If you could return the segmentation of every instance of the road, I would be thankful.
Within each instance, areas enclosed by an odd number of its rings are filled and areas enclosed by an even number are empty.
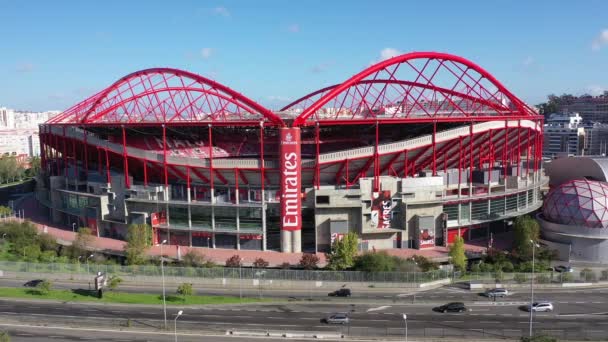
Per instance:
[[[459,314],[445,314],[434,312],[432,304],[395,304],[391,305],[324,303],[293,303],[261,305],[192,307],[184,308],[174,306],[168,307],[168,316],[171,321],[178,310],[183,309],[185,314],[178,319],[178,330],[185,332],[213,332],[220,334],[233,330],[238,332],[263,331],[339,334],[368,337],[387,338],[403,336],[404,331],[403,312],[408,315],[408,332],[410,336],[515,337],[527,334],[529,323],[529,314],[518,307],[526,303],[510,299],[497,306],[486,301],[476,301],[466,302],[471,311]],[[78,303],[57,303],[20,301],[0,300],[0,323],[27,324],[58,326],[94,327],[98,329],[114,329],[128,327],[135,329],[157,329],[162,326],[163,312],[161,306],[97,305]],[[536,313],[534,320],[534,331],[575,338],[604,339],[608,333],[608,294],[598,291],[590,296],[565,296],[572,299],[555,301],[556,311],[549,313]],[[350,326],[330,326],[319,321],[332,312],[348,312],[351,318]],[[28,336],[20,336],[26,341]]]

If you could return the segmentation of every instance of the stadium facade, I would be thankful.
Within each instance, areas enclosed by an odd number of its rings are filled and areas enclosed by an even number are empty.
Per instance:
[[[447,244],[460,234],[467,240],[486,239],[509,228],[508,220],[541,207],[540,187],[547,183],[542,174],[542,117],[476,64],[458,56],[432,52],[420,52],[401,55],[373,65],[342,83],[310,93],[278,111],[271,111],[230,88],[196,74],[169,68],[146,69],[123,77],[109,87],[63,112],[40,127],[43,175],[36,194],[54,222],[69,228],[88,225],[99,237],[124,238],[128,224],[147,223],[153,227],[155,243],[166,239],[176,245],[292,252],[328,250],[332,241],[351,231],[359,234],[361,251],[394,248],[428,248]]]

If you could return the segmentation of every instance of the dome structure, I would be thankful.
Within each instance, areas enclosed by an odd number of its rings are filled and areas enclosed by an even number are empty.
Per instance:
[[[543,209],[543,214],[545,219],[552,222],[565,225],[571,225],[592,228],[608,228],[608,183],[581,179],[567,182],[550,191],[545,201]]]

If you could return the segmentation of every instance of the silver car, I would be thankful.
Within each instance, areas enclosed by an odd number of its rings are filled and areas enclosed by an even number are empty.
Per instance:
[[[494,288],[496,289],[491,289],[485,292],[485,295],[490,298],[503,297],[505,297],[509,295],[509,293],[507,289],[501,288]]]
[[[347,314],[345,313],[334,313],[325,318],[324,317],[324,322],[328,324],[348,324],[349,322],[349,318]]]

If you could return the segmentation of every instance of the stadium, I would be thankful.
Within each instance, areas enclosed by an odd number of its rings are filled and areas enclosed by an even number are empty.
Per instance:
[[[458,234],[468,240],[491,240],[492,234],[507,231],[513,218],[536,210],[542,206],[540,188],[548,182],[542,174],[542,116],[510,92],[488,72],[467,59],[445,53],[414,52],[378,62],[341,83],[315,91],[274,112],[230,88],[202,76],[178,69],[156,68],[134,72],[56,116],[40,127],[42,176],[37,185],[37,197],[53,222],[68,229],[87,225],[96,235],[124,240],[128,224],[151,224],[155,243],[165,239],[172,245],[291,252],[327,252],[332,242],[350,231],[358,234],[360,251],[399,248],[421,249],[448,245]]]

